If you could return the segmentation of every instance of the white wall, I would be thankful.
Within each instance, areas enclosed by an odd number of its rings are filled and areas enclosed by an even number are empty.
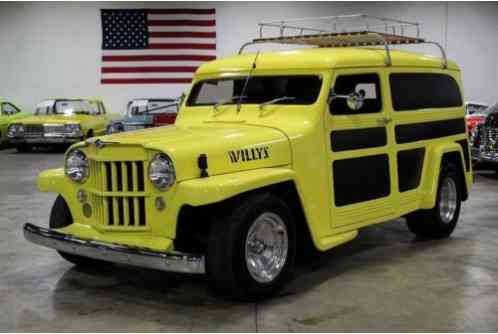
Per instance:
[[[498,102],[498,63],[495,58],[498,53],[498,3],[340,3],[336,2],[302,3],[281,2],[277,3],[221,3],[217,2],[187,3],[142,3],[136,2],[114,3],[0,3],[0,96],[10,99],[29,111],[42,98],[58,96],[69,97],[101,96],[113,112],[121,112],[129,99],[139,97],[176,97],[185,89],[186,85],[100,85],[101,32],[99,8],[128,8],[179,7],[216,8],[218,57],[234,54],[241,44],[257,36],[257,22],[261,20],[361,13],[418,21],[423,24],[422,36],[438,41],[447,46],[448,56],[459,63],[463,70],[465,98],[490,103]],[[437,54],[437,50],[424,48],[424,52]]]

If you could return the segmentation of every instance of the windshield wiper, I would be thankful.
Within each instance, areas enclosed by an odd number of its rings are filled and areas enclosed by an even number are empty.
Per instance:
[[[213,108],[216,112],[217,111],[219,106],[233,102],[236,100],[241,100],[246,97],[245,96],[239,95],[235,96],[232,96],[231,98],[224,100],[221,101],[215,104],[214,104]]]
[[[285,101],[295,100],[296,99],[295,97],[283,96],[282,96],[260,104],[259,106],[259,110],[261,110],[265,107],[264,106],[273,104],[278,102]]]

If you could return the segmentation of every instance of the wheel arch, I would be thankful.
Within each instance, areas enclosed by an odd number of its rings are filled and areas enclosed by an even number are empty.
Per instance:
[[[238,192],[232,192],[229,196],[225,196],[218,201],[199,205],[185,204],[181,207],[178,214],[175,234],[175,248],[182,251],[195,252],[203,252],[204,248],[207,244],[207,239],[212,223],[212,218],[221,210],[228,210],[230,206],[233,202],[258,193],[268,193],[276,196],[285,201],[291,210],[296,221],[297,235],[304,236],[304,238],[300,238],[302,243],[298,244],[298,249],[306,249],[311,245],[317,248],[317,240],[313,234],[313,230],[306,217],[305,208],[298,186],[294,178],[290,177],[283,178],[275,182],[266,182],[262,180],[258,183],[248,182],[252,185],[240,188],[245,190]]]
[[[424,185],[424,191],[426,195],[422,201],[421,206],[422,209],[432,209],[435,205],[437,196],[441,167],[447,164],[453,164],[456,168],[459,176],[462,193],[462,200],[464,201],[468,198],[471,181],[470,171],[467,171],[465,163],[465,158],[461,144],[456,143],[445,145],[440,145],[431,149],[427,168],[428,172],[426,181]]]

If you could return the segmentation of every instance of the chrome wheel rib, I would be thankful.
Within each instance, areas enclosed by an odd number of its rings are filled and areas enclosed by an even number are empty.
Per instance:
[[[457,210],[458,200],[457,186],[453,178],[446,177],[442,182],[440,193],[439,206],[439,212],[441,220],[446,224],[450,223],[453,219]]]
[[[270,212],[266,212],[257,217],[249,229],[245,244],[245,256],[247,268],[252,278],[261,283],[270,283],[277,277],[285,265],[288,252],[288,234],[286,226],[283,220],[276,214]]]

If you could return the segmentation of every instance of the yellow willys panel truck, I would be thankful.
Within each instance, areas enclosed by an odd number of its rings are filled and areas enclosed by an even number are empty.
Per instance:
[[[363,22],[365,29],[328,31],[301,26],[295,21],[260,24],[261,36],[245,46],[267,43],[307,45],[312,47],[270,52],[245,53],[207,63],[197,70],[191,89],[182,105],[175,125],[90,139],[72,146],[66,154],[64,168],[44,171],[38,178],[38,189],[59,194],[50,216],[50,229],[28,223],[24,227],[25,238],[33,242],[56,250],[66,259],[76,264],[89,266],[108,261],[174,272],[206,274],[215,290],[233,298],[252,300],[270,296],[292,277],[295,256],[308,244],[320,252],[355,239],[360,228],[404,216],[411,231],[422,238],[448,238],[457,224],[461,202],[467,200],[472,181],[459,67],[443,54],[442,58],[392,50],[393,45],[430,43],[416,34],[408,34],[408,29],[419,31],[419,24],[363,15],[319,19],[334,23],[352,20]],[[271,29],[276,29],[276,35],[266,36]]]

